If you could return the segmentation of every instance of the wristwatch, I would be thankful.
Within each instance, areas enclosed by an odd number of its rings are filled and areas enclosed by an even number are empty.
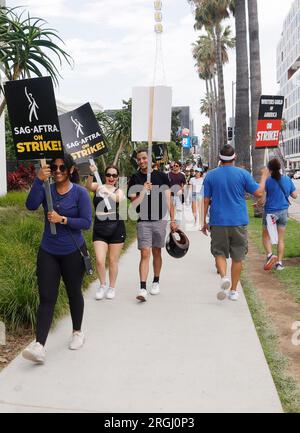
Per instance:
[[[60,224],[64,225],[66,220],[66,216],[65,218],[63,215],[62,220],[60,223]]]

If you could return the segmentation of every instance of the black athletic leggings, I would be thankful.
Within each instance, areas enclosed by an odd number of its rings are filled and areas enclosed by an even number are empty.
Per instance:
[[[79,251],[63,256],[49,254],[40,247],[37,258],[37,273],[40,302],[37,314],[37,320],[36,341],[44,346],[49,332],[53,317],[54,310],[58,295],[60,281],[62,276],[64,282],[69,300],[70,309],[72,320],[74,330],[80,330],[82,322],[84,306],[84,302],[81,288],[85,270],[82,258]]]

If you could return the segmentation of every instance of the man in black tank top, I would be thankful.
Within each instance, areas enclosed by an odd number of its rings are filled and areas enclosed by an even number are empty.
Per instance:
[[[147,300],[148,294],[146,284],[148,275],[150,256],[152,250],[153,260],[154,280],[149,294],[156,295],[160,293],[159,281],[162,264],[161,250],[165,245],[166,232],[169,212],[171,219],[171,229],[176,230],[177,226],[174,220],[174,207],[171,202],[170,183],[168,176],[164,173],[156,170],[151,172],[151,182],[147,183],[148,152],[146,149],[142,149],[137,152],[137,160],[139,167],[139,171],[131,177],[128,186],[128,196],[136,210],[139,216],[137,226],[138,247],[141,252],[140,269],[140,286],[138,290],[137,299],[143,302]]]

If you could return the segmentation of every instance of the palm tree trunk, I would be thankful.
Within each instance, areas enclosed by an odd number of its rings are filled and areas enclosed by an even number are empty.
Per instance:
[[[221,113],[218,99],[218,95],[216,81],[216,73],[214,73],[213,78],[213,84],[215,97],[216,111],[216,147],[218,154],[221,148],[220,143],[221,143],[220,136],[220,129],[219,125],[221,125]]]
[[[210,95],[208,85],[208,81],[209,80],[205,79],[206,91],[208,102],[209,121],[210,127],[210,141],[208,149],[208,163],[210,167],[211,165],[211,158],[212,154],[211,147],[213,137],[212,130],[212,112],[210,99]]]
[[[209,78],[210,93],[211,97],[212,117],[213,132],[212,137],[213,135],[212,148],[212,159],[211,164],[212,162],[211,168],[215,168],[216,166],[218,144],[217,141],[217,124],[216,120],[217,114],[215,99],[215,95],[213,90],[212,77]]]
[[[235,145],[237,156],[238,165],[250,170],[250,130],[249,107],[249,89],[248,66],[247,26],[246,23],[246,7],[245,0],[236,0],[235,24],[236,26],[236,93],[236,134]]]
[[[103,171],[105,171],[106,167],[106,163],[104,155],[101,155],[101,160],[103,167]]]
[[[251,131],[252,153],[252,169],[253,175],[258,182],[260,179],[260,172],[264,164],[264,149],[255,149],[257,121],[259,108],[259,103],[262,90],[261,79],[260,47],[259,38],[259,29],[257,5],[257,0],[248,0],[249,33],[250,55],[250,73],[251,95]]]
[[[220,133],[220,142],[219,146],[223,148],[223,145],[227,144],[227,131],[226,110],[224,86],[223,66],[222,62],[221,45],[221,25],[218,24],[216,27],[216,43],[217,63],[218,85],[218,98],[220,109],[220,118],[221,122]]]
[[[113,165],[117,165],[118,163],[119,158],[124,148],[125,144],[125,140],[121,140],[121,142],[118,150],[115,156],[113,163]]]
[[[4,98],[1,103],[0,106],[0,117],[1,117],[3,113],[6,106],[6,102],[5,98]]]
[[[12,80],[16,80],[20,77],[21,73],[21,69],[20,71],[19,67],[15,67],[13,74]],[[0,105],[0,117],[1,117],[3,113],[6,106],[6,101],[4,96],[3,100]]]

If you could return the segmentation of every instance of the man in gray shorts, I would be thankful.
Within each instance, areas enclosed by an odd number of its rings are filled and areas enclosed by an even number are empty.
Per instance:
[[[162,266],[162,261],[161,250],[165,245],[168,210],[171,218],[171,229],[176,231],[177,227],[174,218],[174,208],[171,202],[170,183],[167,175],[157,170],[152,171],[151,176],[151,182],[147,183],[148,153],[147,149],[142,149],[137,152],[137,162],[139,167],[139,171],[131,177],[128,186],[128,195],[139,216],[137,228],[138,247],[141,253],[141,258],[139,267],[140,279],[140,286],[138,290],[137,298],[139,301],[146,302],[148,294],[146,284],[148,276],[151,251],[153,256],[153,261],[154,279],[149,294],[156,295],[160,293],[159,279]]]
[[[218,293],[218,299],[222,300],[226,298],[226,291],[230,288],[229,299],[233,301],[238,300],[237,286],[239,281],[242,268],[242,263],[246,256],[248,250],[247,233],[247,227],[249,220],[245,196],[246,193],[252,194],[256,197],[260,197],[264,194],[265,183],[269,173],[267,169],[263,169],[260,184],[257,184],[249,173],[245,170],[234,166],[236,158],[235,152],[233,146],[227,145],[222,148],[220,155],[221,166],[209,172],[204,181],[204,224],[202,231],[206,236],[210,227],[211,237],[211,252],[215,259],[217,268],[221,278],[221,292]],[[227,272],[227,260],[230,256],[232,260],[231,275],[231,280],[226,276]],[[209,226],[206,222],[206,217],[210,203],[210,217]]]

